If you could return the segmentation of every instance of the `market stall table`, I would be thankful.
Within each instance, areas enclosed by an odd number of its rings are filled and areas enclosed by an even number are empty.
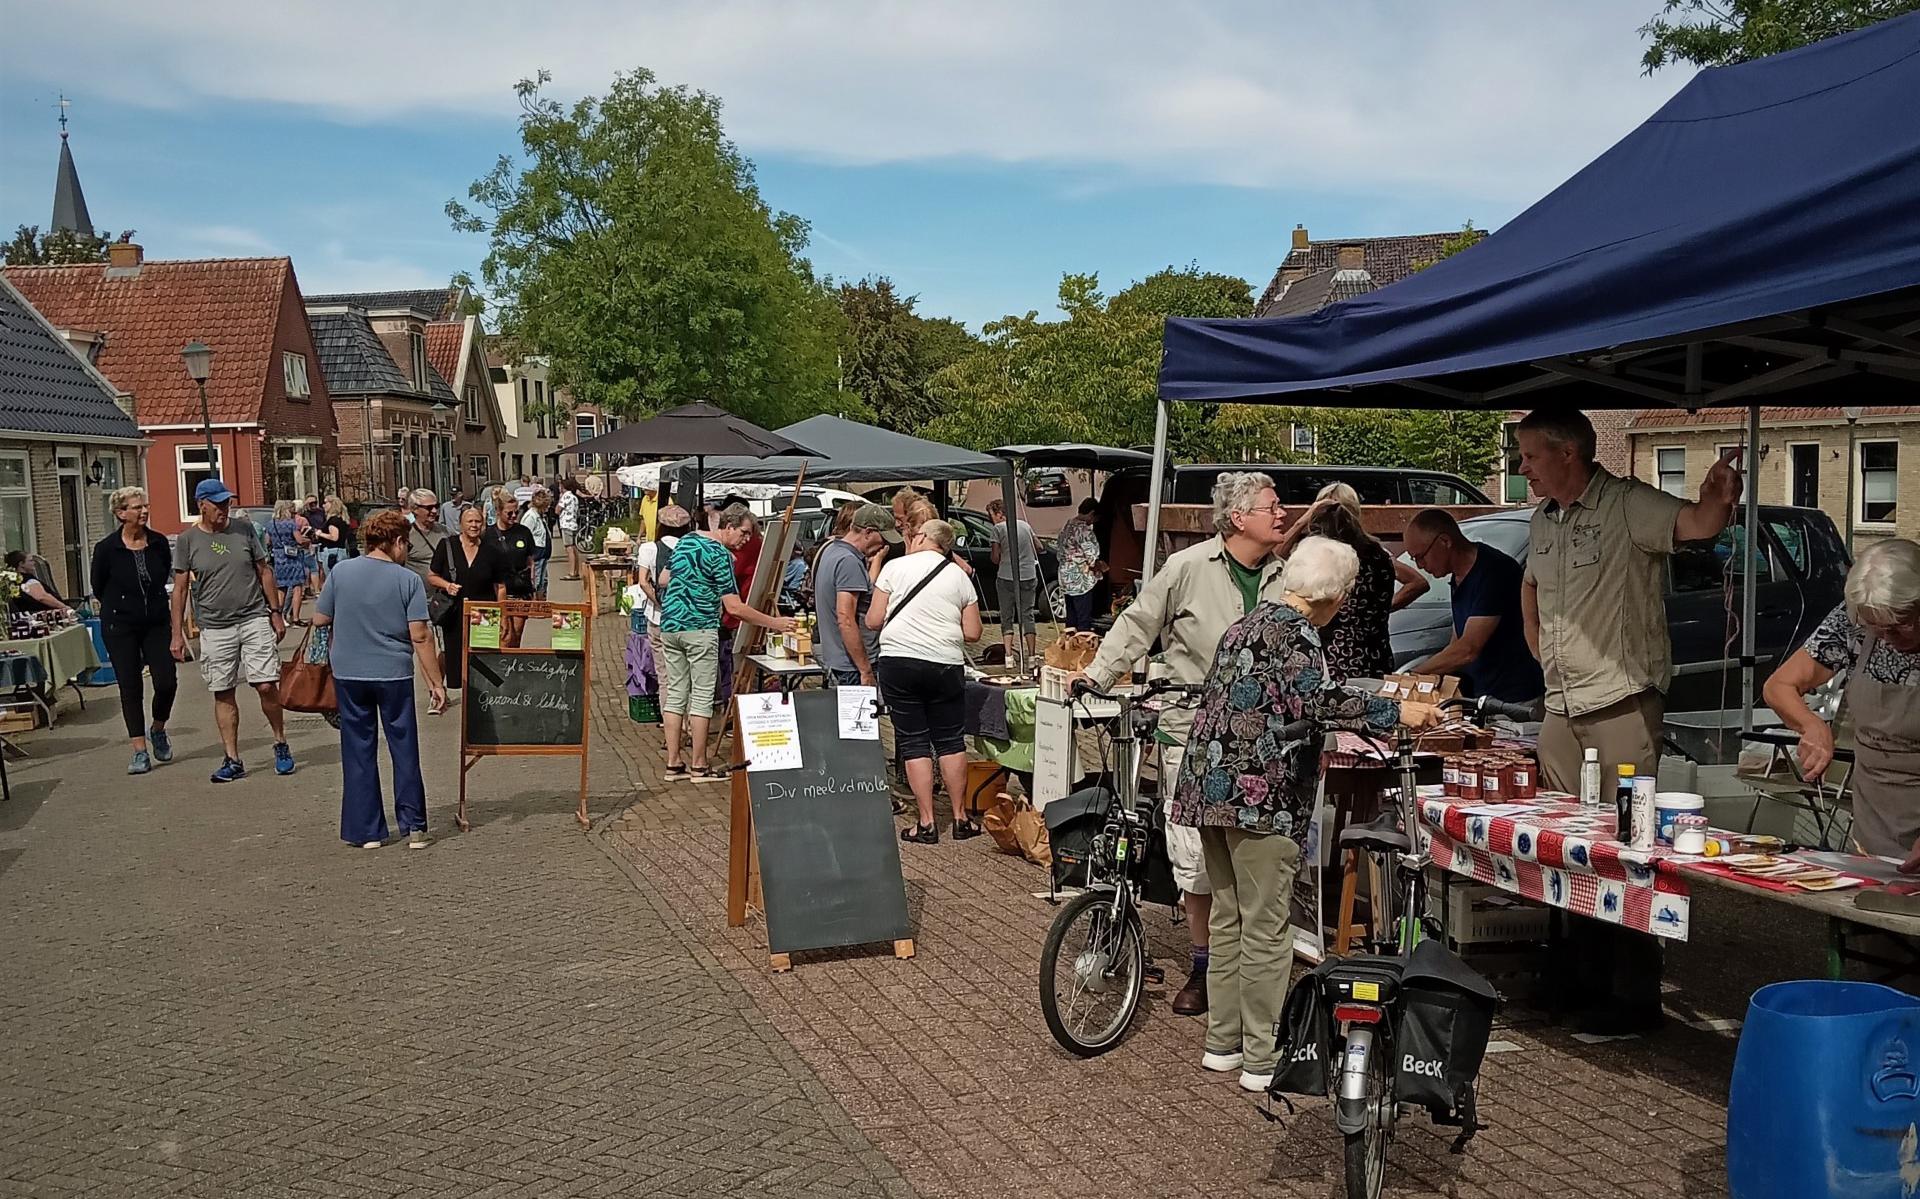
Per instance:
[[[603,554],[582,559],[583,589],[586,603],[592,606],[596,616],[602,612],[600,584],[603,578],[617,583],[605,597],[610,601],[617,602],[618,580],[633,569],[633,558],[624,556]]]
[[[51,726],[57,706],[54,693],[62,686],[72,686],[85,709],[84,695],[75,681],[82,673],[103,665],[94,647],[90,631],[84,625],[72,625],[38,638],[0,641],[0,654],[13,653],[36,659],[46,675],[39,693],[45,704]]]

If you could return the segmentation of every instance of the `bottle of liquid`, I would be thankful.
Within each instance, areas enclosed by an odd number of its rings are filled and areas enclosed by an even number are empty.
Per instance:
[[[1615,800],[1616,814],[1616,840],[1623,844],[1630,844],[1632,837],[1632,821],[1634,794],[1633,782],[1638,768],[1633,764],[1620,764],[1617,769],[1618,776]]]
[[[1585,750],[1580,779],[1580,801],[1584,806],[1597,807],[1601,804],[1601,766],[1596,748],[1589,748]]]

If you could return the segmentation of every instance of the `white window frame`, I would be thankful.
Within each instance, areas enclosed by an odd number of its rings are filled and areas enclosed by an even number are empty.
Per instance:
[[[1317,457],[1317,440],[1315,432],[1311,424],[1293,423],[1290,427],[1290,447],[1293,452]]]
[[[1682,445],[1654,446],[1653,456],[1654,485],[1662,491],[1675,496],[1684,498],[1686,491],[1686,447]],[[1676,471],[1670,471],[1663,465],[1662,454],[1678,453],[1680,457],[1680,468]],[[1678,490],[1669,489],[1666,478],[1669,474],[1677,475]]]
[[[1890,530],[1896,527],[1898,513],[1899,467],[1900,441],[1895,438],[1860,439],[1856,442],[1854,461],[1851,466],[1855,474],[1856,510],[1854,514],[1856,527],[1874,530]],[[1867,447],[1893,446],[1895,464],[1890,472],[1874,472],[1892,474],[1895,506],[1893,519],[1870,519],[1865,515],[1868,498],[1866,492],[1867,473],[1863,465]]]
[[[203,443],[183,443],[176,445],[175,472],[182,522],[192,523],[198,520],[197,504],[193,501],[192,488],[187,483],[187,455],[192,453],[204,462],[207,446]],[[224,445],[214,444],[211,476],[223,479]]]
[[[283,452],[292,451],[294,460],[291,464],[295,472],[296,482],[293,495],[279,498],[289,498],[298,501],[303,499],[308,493],[319,493],[318,480],[319,464],[318,457],[319,439],[298,439],[288,438],[273,442],[273,464],[276,491],[279,483],[279,472],[283,464],[281,457]]]
[[[18,546],[4,546],[8,550],[19,549],[30,555],[37,554],[37,516],[33,493],[33,478],[31,456],[28,451],[0,451],[0,460],[16,460],[20,463],[23,482],[20,486],[0,485],[0,499],[25,499],[26,517],[24,524],[24,533],[27,544]]]
[[[283,378],[287,397],[291,399],[301,399],[311,397],[311,388],[305,355],[295,352],[283,352]]]
[[[490,469],[491,465],[491,458],[487,455],[471,455],[470,460],[470,466],[474,481],[476,494],[491,481]]]
[[[479,390],[476,384],[468,383],[465,388],[464,405],[465,420],[467,424],[477,426],[481,424],[479,397]]]
[[[1783,490],[1783,502],[1790,506],[1820,507],[1821,463],[1825,453],[1824,443],[1817,441],[1787,441],[1786,446],[1787,456],[1785,466],[1786,485]],[[1809,446],[1815,448],[1815,470],[1813,503],[1809,505],[1796,505],[1794,490],[1796,484],[1794,456],[1797,448]]]
[[[423,330],[410,330],[410,342],[413,376],[416,390],[423,393],[431,390],[428,380],[425,338]]]

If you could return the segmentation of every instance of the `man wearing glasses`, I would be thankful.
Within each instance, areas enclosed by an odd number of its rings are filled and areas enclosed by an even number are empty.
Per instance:
[[[408,556],[406,564],[421,580],[430,595],[434,590],[428,582],[428,576],[434,557],[448,533],[439,526],[439,503],[435,492],[425,488],[413,490],[409,496],[409,509]]]
[[[1213,521],[1218,536],[1172,554],[1132,604],[1122,611],[1085,674],[1091,683],[1104,690],[1126,675],[1157,639],[1163,644],[1165,674],[1177,683],[1204,684],[1225,631],[1262,600],[1281,601],[1280,563],[1273,555],[1286,527],[1271,477],[1259,472],[1226,472],[1214,482]],[[1193,951],[1192,974],[1171,1005],[1176,1014],[1197,1015],[1207,1011],[1208,926],[1212,888],[1205,869],[1198,829],[1169,823],[1165,832],[1176,884],[1182,889]],[[1169,809],[1193,715],[1191,708],[1167,708],[1158,726],[1160,794]]]
[[[1542,668],[1527,646],[1520,600],[1523,570],[1519,563],[1492,545],[1478,544],[1467,538],[1451,514],[1437,508],[1424,510],[1413,517],[1404,532],[1404,550],[1415,567],[1435,578],[1450,577],[1453,636],[1448,645],[1424,661],[1409,667],[1415,673],[1460,675],[1472,695],[1513,703],[1533,704],[1545,694]]]

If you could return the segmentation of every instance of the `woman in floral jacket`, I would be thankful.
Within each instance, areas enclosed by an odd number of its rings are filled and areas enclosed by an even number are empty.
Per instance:
[[[1262,1092],[1271,1080],[1277,1052],[1274,1030],[1292,961],[1287,914],[1307,823],[1313,817],[1324,728],[1424,727],[1438,719],[1435,707],[1396,702],[1337,685],[1330,676],[1319,632],[1339,610],[1358,575],[1359,561],[1352,547],[1323,537],[1308,537],[1295,548],[1281,575],[1282,603],[1262,602],[1229,628],[1220,643],[1195,718],[1171,810],[1172,822],[1198,828],[1214,896],[1210,921],[1209,1010],[1203,1068],[1218,1071],[1240,1070],[1240,1086]],[[1315,725],[1309,737],[1289,740],[1281,730],[1302,718]]]

